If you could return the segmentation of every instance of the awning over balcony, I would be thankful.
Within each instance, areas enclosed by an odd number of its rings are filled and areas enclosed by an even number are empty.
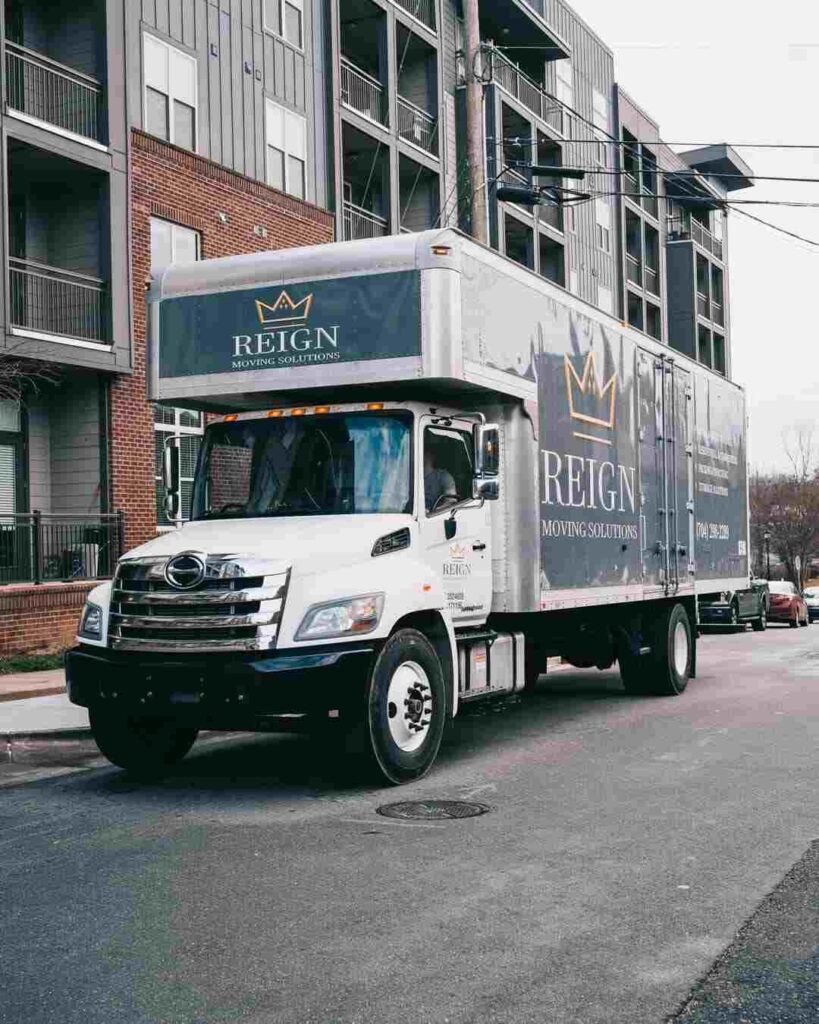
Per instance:
[[[528,73],[539,79],[542,75],[544,61],[566,58],[572,55],[570,47],[544,20],[546,0],[531,0],[530,4],[522,0],[480,0],[480,25],[482,38],[493,42],[500,47],[535,47],[539,49],[525,49],[512,52],[508,55]]]
[[[753,186],[753,171],[728,144],[719,144],[700,148],[681,153],[680,157],[691,167],[719,181],[720,185],[728,192],[749,188]]]

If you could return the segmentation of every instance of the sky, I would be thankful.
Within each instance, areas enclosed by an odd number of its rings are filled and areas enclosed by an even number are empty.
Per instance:
[[[571,5],[614,52],[618,83],[659,123],[661,138],[673,143],[819,143],[816,100],[819,95],[819,4],[796,0],[779,0],[775,7],[750,8],[746,0],[688,0],[683,6],[662,0],[569,0]],[[750,421],[749,452],[751,466],[762,471],[789,469],[785,446],[793,443],[797,429],[815,427],[814,442],[819,445],[819,249],[785,237],[732,211],[729,215],[729,285],[734,379],[746,388]],[[819,178],[819,151],[741,149],[737,151],[756,174]],[[741,209],[819,242],[819,210],[750,205]],[[757,182],[753,188],[735,193],[733,198],[819,202],[819,183]]]

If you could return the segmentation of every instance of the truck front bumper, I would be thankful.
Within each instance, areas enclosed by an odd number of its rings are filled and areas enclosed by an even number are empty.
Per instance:
[[[336,710],[341,716],[361,707],[365,688],[379,648],[378,642],[295,651],[272,652],[264,655],[138,655],[81,645],[67,652],[65,660],[68,697],[73,703],[93,709],[115,708],[131,714],[167,717],[202,728],[225,729],[254,729],[272,726],[283,716],[324,716]]]

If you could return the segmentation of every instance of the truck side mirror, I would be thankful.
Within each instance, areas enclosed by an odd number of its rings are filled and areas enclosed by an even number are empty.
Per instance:
[[[497,424],[479,424],[474,427],[475,468],[474,491],[475,497],[485,500],[497,500],[499,496],[499,429]]]
[[[179,517],[180,499],[180,455],[179,448],[174,438],[170,438],[166,444],[163,451],[162,478],[166,492],[165,503],[166,514],[170,520],[175,520]]]

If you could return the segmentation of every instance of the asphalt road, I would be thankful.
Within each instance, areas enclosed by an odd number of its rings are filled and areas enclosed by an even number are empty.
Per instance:
[[[679,699],[635,699],[622,694],[616,672],[560,672],[544,680],[535,695],[467,713],[454,724],[433,775],[401,790],[353,787],[317,744],[297,736],[236,739],[203,747],[161,784],[137,787],[112,768],[93,768],[0,791],[0,877],[3,935],[0,959],[0,1021],[16,1024],[252,1022],[256,1024],[527,1024],[658,1024],[675,1013],[754,910],[819,836],[816,786],[819,737],[819,627],[770,630],[765,634],[709,635],[701,641],[700,676]],[[491,805],[481,818],[441,823],[392,822],[374,813],[384,801],[413,798],[475,798]]]

